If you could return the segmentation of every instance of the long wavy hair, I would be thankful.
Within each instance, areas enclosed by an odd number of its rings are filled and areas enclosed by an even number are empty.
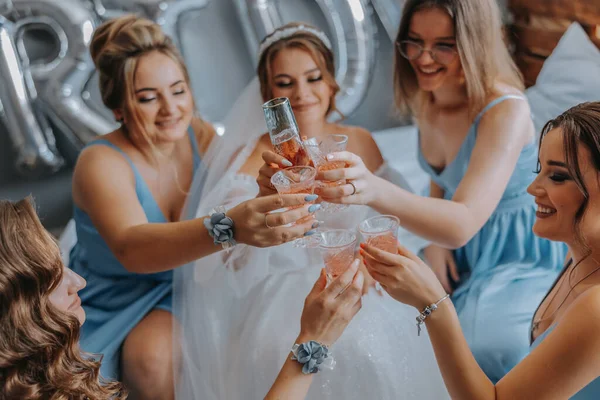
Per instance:
[[[326,116],[333,112],[337,112],[340,116],[344,117],[340,111],[336,108],[336,95],[340,91],[340,87],[335,78],[335,71],[334,54],[318,37],[308,31],[301,30],[288,37],[283,38],[275,42],[264,51],[258,63],[257,70],[263,101],[267,101],[273,98],[271,77],[272,73],[271,65],[279,52],[284,49],[291,48],[300,49],[310,54],[322,74],[324,81],[333,89]],[[282,30],[304,26],[319,31],[319,29],[306,23],[292,22],[278,28],[270,34],[265,37],[262,42],[265,41]]]
[[[586,102],[573,107],[563,113],[554,119],[547,122],[542,130],[540,142],[540,147],[545,136],[554,129],[561,128],[563,135],[563,145],[566,165],[570,175],[585,198],[575,216],[573,223],[577,241],[589,250],[589,246],[580,228],[580,224],[585,214],[589,201],[589,192],[584,182],[582,173],[579,163],[579,144],[589,151],[593,168],[600,174],[600,102]],[[539,158],[537,170],[539,172],[541,168]]]
[[[438,8],[446,12],[453,20],[458,53],[464,74],[469,105],[470,114],[475,115],[485,106],[488,96],[494,92],[494,85],[499,81],[520,90],[525,90],[522,75],[511,57],[503,38],[501,13],[496,0],[406,0],[396,40],[396,44],[407,39],[412,18],[415,13],[423,9]],[[394,58],[394,89],[396,106],[403,114],[418,113],[423,100],[423,93],[419,88],[415,72],[409,61],[396,50]]]
[[[50,303],[49,295],[61,282],[64,268],[57,243],[39,222],[32,199],[28,198],[18,202],[0,201],[0,399],[18,399],[22,400],[43,399],[59,400],[76,399],[122,399],[126,396],[119,383],[102,381],[99,374],[100,362],[83,353],[79,346],[80,323],[76,317],[59,310]]]

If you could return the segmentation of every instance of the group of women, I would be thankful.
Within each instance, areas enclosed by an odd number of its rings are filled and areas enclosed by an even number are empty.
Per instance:
[[[95,31],[90,49],[99,73],[101,98],[122,126],[87,145],[79,156],[72,180],[77,241],[66,268],[52,239],[41,226],[30,201],[0,202],[0,398],[119,398],[146,399],[337,398],[508,399],[591,399],[600,396],[600,277],[597,256],[600,240],[600,103],[585,103],[569,109],[546,125],[538,144],[521,78],[503,41],[499,10],[495,0],[407,0],[396,40],[393,84],[397,109],[412,114],[419,131],[418,161],[431,178],[429,197],[412,194],[402,177],[389,168],[368,130],[331,122],[337,92],[333,48],[324,33],[305,23],[283,25],[263,40],[256,77],[233,107],[223,139],[196,113],[186,66],[174,45],[155,23],[131,15],[106,22]],[[320,173],[320,179],[347,183],[318,189],[316,195],[276,194],[269,177],[290,163],[273,151],[260,114],[260,103],[275,97],[289,97],[301,134],[319,141],[334,133],[348,135],[347,151],[332,154],[332,161],[344,162],[347,167]],[[432,242],[423,252],[424,261],[401,245],[391,254],[365,244],[350,269],[328,285],[319,253],[291,243],[331,226],[353,229],[367,216],[375,213],[397,215],[403,228]],[[330,347],[337,364],[333,370],[304,375],[301,364],[290,357],[291,346],[312,340]],[[234,226],[235,247],[223,251],[206,227],[220,205]],[[331,214],[319,211],[318,199],[351,206]]]

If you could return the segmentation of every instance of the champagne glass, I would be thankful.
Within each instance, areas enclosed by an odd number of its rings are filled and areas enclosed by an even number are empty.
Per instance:
[[[325,269],[329,283],[348,269],[355,258],[355,251],[357,240],[357,236],[353,231],[345,229],[332,229],[320,233],[319,244],[318,246],[325,263]]]
[[[398,252],[397,251],[399,220],[397,217],[390,215],[381,215],[369,218],[360,223],[359,227],[359,231],[364,238],[367,244],[387,252],[395,254]]]
[[[342,161],[331,161],[327,160],[327,156],[331,153],[345,151],[347,146],[348,136],[340,134],[333,134],[327,136],[320,144],[313,140],[304,142],[310,156],[313,161],[316,168],[320,172],[344,168],[346,163]],[[346,209],[348,205],[337,204],[322,202],[322,207],[321,211],[325,213],[332,213]],[[344,179],[336,181],[319,181],[319,187],[328,187],[344,185],[347,182]]]
[[[309,166],[296,166],[283,169],[275,173],[271,178],[271,182],[279,194],[294,194],[301,193],[309,195],[314,193],[315,186],[316,168]],[[293,242],[295,247],[307,247],[314,244],[309,237],[297,239]],[[289,226],[296,224],[301,224],[309,220],[313,216],[305,216]],[[299,208],[303,205],[290,207],[291,208]]]
[[[311,164],[311,160],[303,144],[299,134],[299,130],[292,109],[289,99],[284,97],[280,97],[271,100],[263,104],[263,110],[271,141],[274,147],[275,152],[287,159],[295,166],[306,166]]]
[[[315,186],[316,168],[309,166],[293,166],[277,171],[271,178],[271,183],[275,188],[279,194],[296,194],[301,193],[309,195],[314,193]],[[301,207],[303,206],[295,206],[295,208]]]

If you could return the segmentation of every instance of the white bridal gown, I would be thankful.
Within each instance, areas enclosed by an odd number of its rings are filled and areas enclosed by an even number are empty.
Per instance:
[[[183,345],[183,376],[177,387],[178,399],[234,400],[262,399],[272,385],[298,334],[304,301],[324,266],[318,250],[297,248],[289,244],[263,250],[239,244],[231,251],[218,253],[176,270],[174,282],[174,307],[181,323],[178,342]],[[448,398],[426,331],[417,336],[416,320],[417,310],[371,290],[363,299],[363,307],[349,325],[339,340],[330,348],[337,363],[333,370],[324,370],[315,375],[307,399],[416,399],[435,400]],[[258,188],[254,178],[236,173],[247,158],[263,129],[257,86],[247,91],[234,106],[235,112],[226,125],[232,135],[211,150],[217,155],[202,158],[210,164],[206,177],[193,185],[192,191],[202,191],[198,206],[188,204],[192,216],[206,215],[212,207],[221,204],[231,207],[257,195]],[[347,210],[323,217],[328,227],[355,228],[370,212],[367,207],[351,206]],[[400,184],[406,183],[385,164],[378,173]],[[254,118],[257,128],[250,129]],[[251,107],[258,103],[258,110]]]

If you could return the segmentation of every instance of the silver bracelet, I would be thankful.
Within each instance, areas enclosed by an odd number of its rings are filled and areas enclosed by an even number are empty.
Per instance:
[[[418,333],[418,336],[420,336],[421,330],[421,326],[424,322],[427,317],[434,311],[437,310],[439,304],[450,297],[450,294],[447,294],[437,301],[437,302],[425,307],[423,311],[416,317]]]
[[[215,245],[221,244],[223,248],[227,250],[230,249],[236,245],[236,241],[234,240],[235,228],[234,222],[230,217],[226,216],[226,210],[224,206],[217,206],[209,212],[209,217],[204,219],[204,224],[213,240]]]

